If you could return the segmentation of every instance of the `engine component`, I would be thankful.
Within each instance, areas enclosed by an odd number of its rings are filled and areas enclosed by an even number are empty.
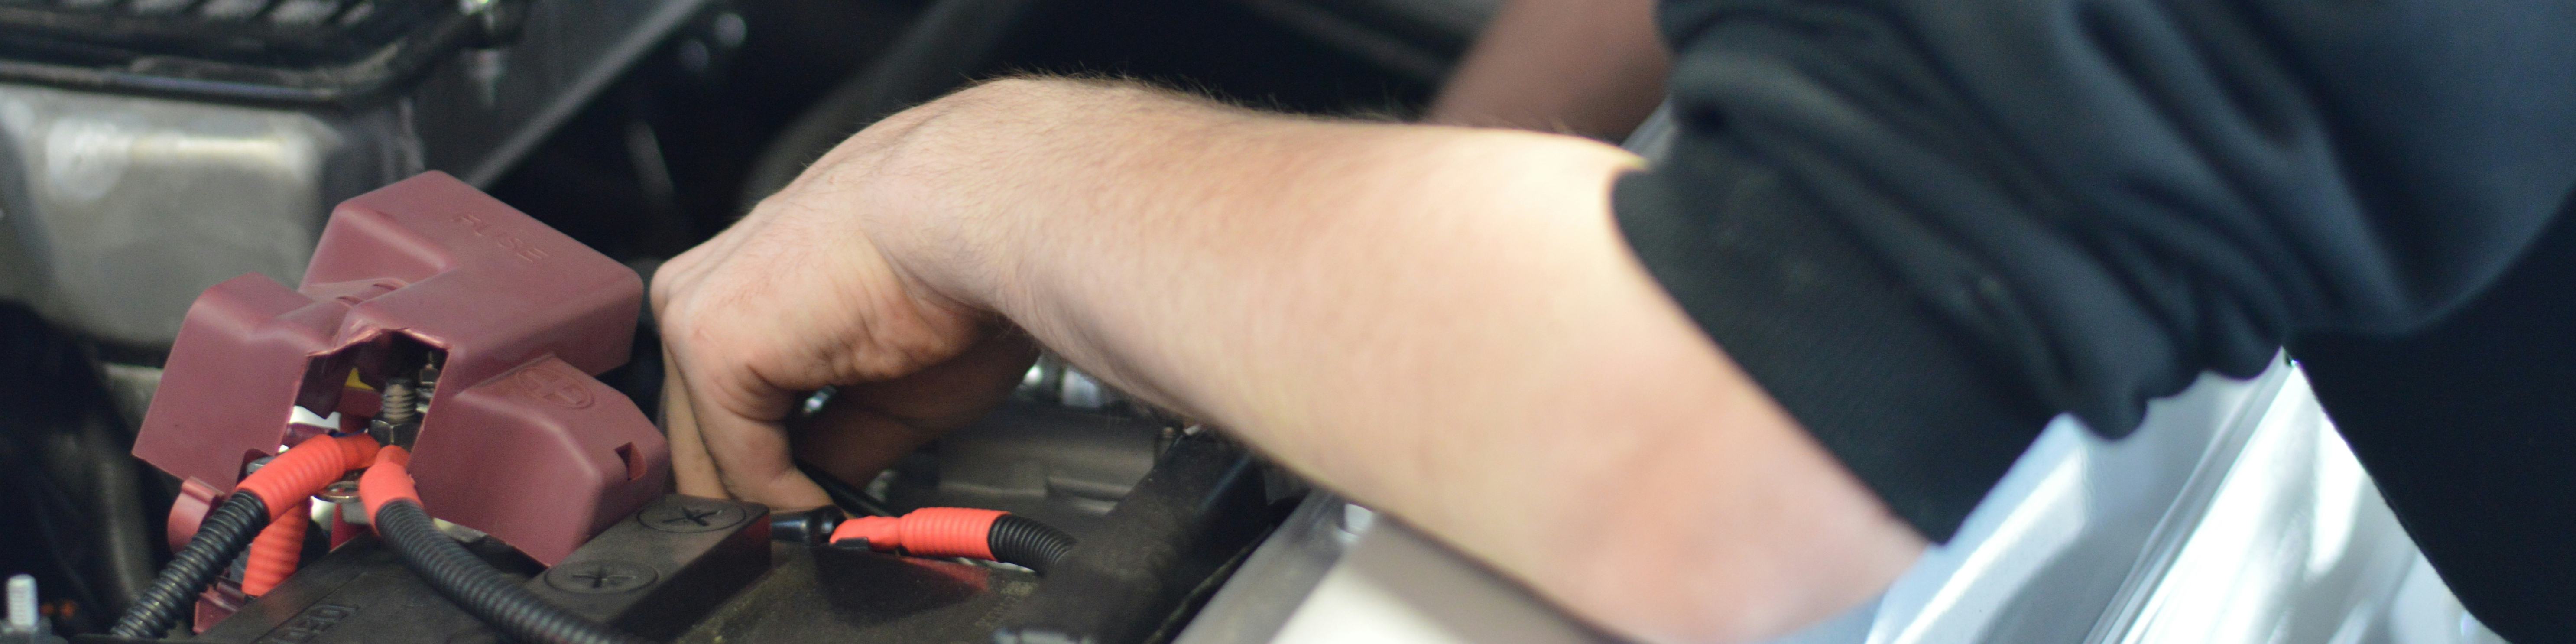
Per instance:
[[[1038,644],[1147,641],[1172,622],[1165,617],[1186,612],[1205,599],[1223,570],[1241,557],[1286,514],[1286,506],[1273,501],[1260,464],[1249,452],[1202,429],[1175,441],[1145,478],[1110,513],[1100,534],[1090,536],[1051,571],[1049,580],[1004,617],[992,640],[998,644]]]
[[[1135,641],[1185,621],[1196,600],[1223,581],[1225,572],[1287,505],[1268,494],[1262,468],[1241,448],[1202,431],[1178,437],[1131,496],[1106,518],[1088,543],[1063,555],[1055,573],[1043,580],[1020,570],[772,539],[771,526],[801,513],[770,517],[761,506],[681,496],[664,496],[584,544],[552,567],[539,567],[489,538],[469,537],[460,545],[427,524],[426,515],[403,518],[384,499],[389,467],[369,469],[367,501],[385,537],[357,535],[306,565],[289,579],[191,640],[208,644],[306,643],[435,644],[494,641],[503,634],[465,608],[482,600],[441,600],[440,573],[419,574],[399,551],[417,546],[448,551],[436,557],[447,570],[494,568],[525,583],[482,575],[485,594],[500,580],[530,598],[520,604],[555,606],[574,618],[657,641],[689,643],[860,641],[919,642],[989,641],[1000,624],[1014,641],[1038,642],[1059,635],[1109,642]],[[996,542],[1023,538],[996,534],[986,541],[998,559],[1020,559]],[[388,447],[375,460],[400,464],[402,450]],[[83,637],[81,644],[133,641]],[[251,516],[267,504],[244,500]],[[519,632],[520,641],[556,641]]]
[[[555,644],[646,644],[642,639],[603,626],[556,606],[514,585],[511,580],[440,532],[418,500],[414,482],[407,471],[408,455],[402,447],[388,447],[360,479],[361,493],[374,526],[412,571],[461,608],[519,640]],[[593,586],[605,586],[606,576],[592,579]]]
[[[771,569],[771,547],[762,506],[682,496],[666,496],[618,522],[551,568],[538,569],[486,539],[459,544],[476,561],[528,579],[513,586],[580,619],[656,640],[674,638]],[[445,599],[419,576],[408,570],[384,540],[360,535],[307,566],[290,580],[190,641],[208,644],[249,644],[263,642],[398,644],[440,644],[499,641],[498,633]]]
[[[662,436],[630,401],[590,377],[624,362],[643,295],[636,274],[446,175],[432,172],[350,200],[336,210],[298,290],[254,274],[214,286],[192,307],[136,444],[135,455],[191,483],[189,495],[201,505],[232,484],[245,462],[308,433],[283,424],[294,409],[335,410],[350,418],[380,415],[380,402],[347,381],[386,383],[394,372],[410,373],[402,349],[418,345],[441,354],[437,411],[420,417],[413,469],[425,499],[447,519],[491,534],[542,562],[559,561],[591,536],[662,492],[669,464]]]
[[[304,449],[288,449],[266,466],[244,478],[234,492],[206,516],[199,531],[116,623],[113,632],[122,637],[145,637],[165,631],[179,619],[184,599],[209,585],[221,565],[248,545],[256,531],[303,505],[310,496],[347,471],[365,466],[377,454],[376,442],[364,436],[340,437],[324,436],[303,442]]]
[[[438,531],[429,515],[413,500],[399,498],[382,507],[374,517],[378,529],[410,568],[424,577],[432,587],[485,622],[499,627],[517,641],[553,644],[646,644],[642,639],[608,629],[560,609],[511,584],[509,579]]]
[[[31,575],[19,574],[9,577],[6,582],[5,611],[0,613],[0,644],[60,644],[62,640],[51,635],[48,623],[40,616],[35,580]]]
[[[1239,446],[1202,430],[1176,436],[1134,488],[1107,514],[1070,531],[1081,540],[1040,578],[1008,568],[977,566],[847,548],[781,544],[778,568],[673,641],[685,644],[728,642],[1097,642],[1102,644],[1148,641],[1168,624],[1185,623],[1198,598],[1224,580],[1225,570],[1282,516],[1287,505],[1273,499],[1258,461]]]
[[[519,521],[576,524],[607,515],[611,526],[543,567],[518,527],[462,517],[476,509],[442,500],[431,466],[470,442],[510,500],[579,498],[590,489],[542,486],[552,454],[529,455],[524,442],[455,439],[470,392],[499,393],[549,346],[506,357],[442,344],[453,329],[387,328],[363,340],[363,310],[429,284],[411,275],[319,294],[304,269],[317,242],[350,236],[347,216],[323,229],[328,205],[427,167],[485,186],[616,76],[617,88],[531,168],[582,167],[590,137],[622,143],[652,201],[688,201],[691,184],[738,185],[739,161],[692,153],[690,141],[751,148],[809,96],[796,89],[764,104],[701,68],[742,40],[739,16],[711,12],[709,39],[660,49],[693,75],[622,74],[625,61],[654,50],[658,33],[714,2],[282,0],[0,0],[0,179],[0,304],[26,307],[109,362],[136,426],[191,298],[230,276],[259,271],[294,289],[245,288],[227,302],[222,333],[303,359],[288,379],[228,370],[221,376],[267,413],[255,419],[234,414],[227,401],[185,392],[208,369],[179,356],[144,448],[179,460],[190,499],[172,523],[183,541],[250,459],[327,434],[363,429],[386,443],[418,446],[426,510],[494,533],[440,526],[475,558],[528,581],[523,589],[590,619],[647,637],[685,641],[988,641],[997,625],[1031,626],[1051,610],[1095,611],[1051,633],[1169,633],[1282,506],[1251,471],[1208,466],[1250,461],[1212,436],[1184,437],[1168,418],[1142,417],[1097,383],[1068,370],[1037,370],[1039,388],[981,426],[951,434],[882,477],[852,470],[834,498],[889,515],[927,506],[979,506],[1014,512],[985,525],[985,554],[1047,571],[838,548],[751,545],[692,552],[692,535],[635,526],[704,525],[737,545],[765,515],[756,509],[685,498],[554,519],[514,512]],[[330,493],[330,550],[316,534],[292,565],[294,516],[270,515],[247,560],[226,559],[241,585],[219,579],[197,614],[201,642],[490,642],[507,635],[454,608],[368,529],[348,490]],[[548,219],[631,260],[681,248],[728,213],[675,212],[658,242],[628,246],[584,226],[624,227],[630,208],[598,206],[599,187],[527,173],[508,187],[567,195]],[[1077,57],[1088,39],[1145,40],[1087,25],[1170,9],[1148,6],[1014,34],[980,66],[1056,69],[1088,67],[1000,61],[1001,56]],[[46,614],[87,644],[126,641],[94,634],[132,592],[85,589],[102,575],[31,569],[47,581],[72,576]],[[1180,19],[1140,29],[1235,45],[1279,68],[1285,30],[1248,43],[1238,33],[1257,19],[1231,2],[1184,9],[1225,19],[1208,29]],[[772,38],[765,5],[745,8],[756,43],[864,61],[866,37],[822,31],[817,43]],[[666,96],[677,82],[749,107],[742,132]],[[372,258],[393,265],[447,249],[398,221]],[[613,466],[581,461],[571,468],[660,480],[651,446],[616,454]],[[1288,99],[1311,107],[1333,102],[1356,64]],[[584,435],[632,429],[623,413],[567,423]],[[860,19],[804,23],[889,23],[924,3],[892,2]],[[563,357],[574,388],[603,394],[580,361]],[[815,74],[799,65],[748,65],[773,78]],[[76,548],[47,548],[29,560],[78,562]],[[1145,43],[1198,65],[1206,47],[1172,47]],[[475,321],[501,328],[529,321],[479,310]],[[573,399],[544,380],[517,393]],[[732,200],[722,187],[697,194],[714,211]],[[168,498],[157,477],[143,480],[152,508]],[[476,292],[476,305],[521,295],[496,289]],[[619,384],[649,402],[649,376]],[[1140,562],[1136,570],[1103,575],[1100,562]],[[312,413],[301,428],[281,422],[299,404]],[[592,137],[592,122],[640,125]],[[139,590],[153,571],[146,553],[132,583]],[[114,532],[147,542],[150,523]],[[1086,537],[1077,549],[1040,526]],[[591,457],[596,444],[548,446]],[[1149,67],[1140,76],[1200,77]],[[24,75],[31,64],[70,74]],[[133,438],[112,425],[106,445]],[[106,514],[81,495],[78,512]],[[496,376],[466,362],[502,363]],[[1239,95],[1281,95],[1261,84]],[[371,52],[359,67],[342,53]]]
[[[0,7],[0,27],[13,33],[4,49],[15,56],[0,61],[0,77],[86,87],[199,94],[238,99],[278,101],[334,101],[364,97],[426,70],[440,55],[474,41],[494,42],[525,18],[526,0],[467,2],[475,11],[453,11],[434,3],[388,2],[341,3],[329,0],[258,0],[250,2],[187,3],[137,2],[102,10],[73,4]]]
[[[1178,427],[1169,421],[1067,408],[1036,401],[1012,400],[970,426],[946,434],[927,448],[897,463],[894,473],[877,492],[887,508],[898,511],[922,507],[973,507],[1005,510],[1081,535],[1098,530],[1107,516],[1157,464],[1158,457],[1176,438]]]
[[[391,0],[274,0],[81,2],[0,2],[0,158],[0,300],[25,301],[53,323],[147,355],[171,344],[190,299],[206,287],[247,271],[294,279],[309,256],[330,204],[431,168],[489,185],[658,43],[707,10],[713,1],[607,2],[544,0],[395,1]]]

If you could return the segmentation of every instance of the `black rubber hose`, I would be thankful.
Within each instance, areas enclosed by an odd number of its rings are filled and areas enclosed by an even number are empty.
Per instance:
[[[1076,544],[1075,539],[1061,530],[1037,521],[1016,515],[1004,515],[995,520],[988,533],[988,546],[997,561],[1023,566],[1042,574],[1061,560]]]
[[[410,569],[467,612],[521,642],[556,644],[648,644],[646,640],[585,619],[539,598],[437,530],[430,516],[418,504],[402,498],[383,504],[375,518],[375,527]]]
[[[239,490],[205,516],[197,532],[118,620],[110,631],[117,637],[141,639],[158,638],[175,625],[193,604],[196,595],[209,585],[222,570],[245,549],[258,531],[269,523],[266,505],[255,493]]]
[[[797,468],[824,490],[835,505],[854,515],[889,517],[896,516],[889,507],[860,488],[837,477],[817,466],[798,459],[796,463]]]

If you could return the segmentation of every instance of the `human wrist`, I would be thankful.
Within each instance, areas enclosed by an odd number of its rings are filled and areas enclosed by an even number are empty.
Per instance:
[[[994,262],[1011,254],[993,247],[1001,238],[1001,211],[1032,206],[1029,198],[1012,189],[1024,183],[1011,175],[1024,169],[995,161],[987,138],[1011,136],[993,124],[993,83],[977,86],[892,115],[850,136],[823,156],[779,196],[819,209],[844,211],[856,243],[883,259],[911,296],[984,312],[994,312]]]
[[[825,184],[849,188],[837,201],[862,204],[858,223],[868,238],[912,284],[960,304],[1015,317],[1029,312],[1025,276],[1048,269],[1039,263],[1065,260],[1058,241],[1138,203],[1129,196],[1152,191],[1161,174],[1139,168],[1169,147],[1171,132],[1195,129],[1217,113],[1237,111],[1134,83],[1052,78],[1019,78],[985,83],[891,117],[854,137],[817,163]]]

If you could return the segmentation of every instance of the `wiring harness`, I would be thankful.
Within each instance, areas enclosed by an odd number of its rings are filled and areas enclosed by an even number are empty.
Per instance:
[[[310,497],[353,471],[359,471],[359,497],[377,532],[408,568],[465,611],[519,641],[552,644],[647,644],[647,640],[590,620],[542,600],[440,531],[420,502],[408,467],[411,454],[402,447],[383,446],[365,434],[310,438],[244,478],[234,492],[207,515],[196,534],[115,625],[113,634],[127,638],[154,638],[176,626],[196,593],[207,587],[232,558],[249,550],[242,588],[247,595],[263,595],[294,573],[309,520]],[[856,547],[926,557],[967,557],[1020,565],[1044,574],[1077,545],[1069,534],[1037,521],[995,510],[939,507],[918,509],[898,517],[866,516],[845,519],[835,507],[785,515],[809,543]]]
[[[540,599],[439,531],[428,513],[420,506],[408,468],[408,451],[392,446],[360,478],[360,497],[377,530],[405,564],[432,587],[471,614],[519,641],[555,644],[645,644],[647,640],[586,619]]]
[[[311,496],[352,470],[367,468],[380,451],[377,441],[364,435],[313,437],[277,455],[269,464],[244,477],[232,495],[207,514],[198,531],[112,627],[114,636],[129,638],[154,638],[176,625],[195,594],[212,583],[223,567],[250,545],[255,531],[294,529],[274,527],[280,524],[306,521],[302,514]],[[281,580],[295,565],[296,548],[263,548],[250,565]],[[300,547],[300,529],[295,539]]]

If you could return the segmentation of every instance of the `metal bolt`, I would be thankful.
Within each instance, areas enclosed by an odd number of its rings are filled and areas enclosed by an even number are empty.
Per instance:
[[[317,500],[333,503],[347,503],[360,501],[358,483],[350,480],[342,480],[333,482],[326,486],[323,491],[314,495]]]
[[[407,378],[392,378],[386,380],[381,390],[381,400],[380,409],[375,420],[391,425],[398,425],[418,421],[419,403],[414,382]]]
[[[604,594],[626,592],[642,588],[658,580],[658,573],[651,567],[620,561],[595,561],[562,564],[550,570],[544,575],[548,585],[564,591],[587,594]]]
[[[409,422],[397,424],[390,424],[381,420],[371,421],[366,432],[380,443],[386,445],[410,447],[416,440],[420,426],[419,422]]]
[[[356,481],[346,479],[328,484],[322,491],[312,496],[315,500],[332,504],[333,509],[337,511],[341,521],[353,524],[368,525],[371,521],[366,517]]]
[[[37,590],[34,577],[24,574],[10,576],[6,583],[6,625],[0,625],[0,632],[11,634],[39,634],[42,623],[39,616]]]
[[[749,517],[737,506],[709,503],[690,503],[663,499],[656,501],[639,513],[638,519],[650,528],[666,532],[685,533],[707,532],[729,528],[739,524]]]

